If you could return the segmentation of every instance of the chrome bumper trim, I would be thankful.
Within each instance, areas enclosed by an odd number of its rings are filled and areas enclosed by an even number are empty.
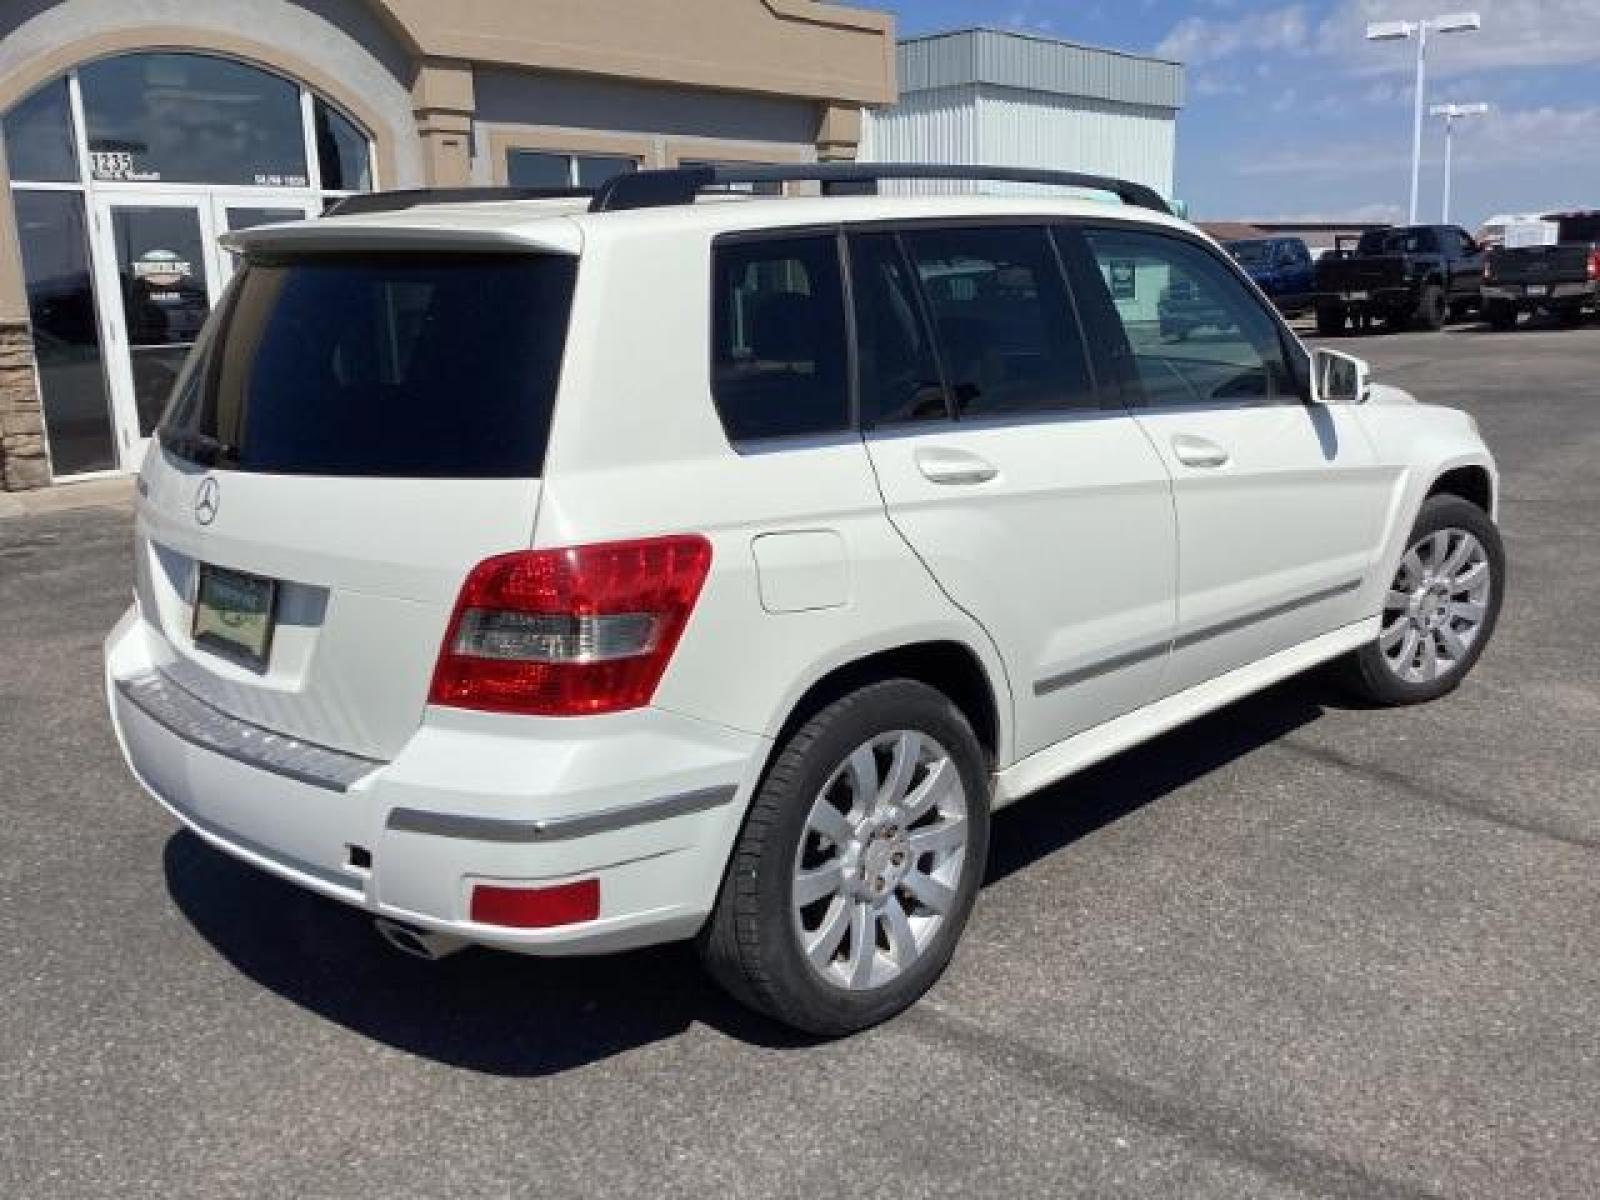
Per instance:
[[[493,818],[452,814],[400,807],[391,811],[386,825],[389,830],[490,842],[529,843],[568,840],[711,809],[731,802],[737,790],[733,784],[688,792],[586,814],[527,820]]]
[[[194,745],[257,768],[315,787],[341,792],[385,763],[310,743],[229,716],[179,686],[160,671],[155,670],[115,682],[118,692],[135,708],[173,734]]]

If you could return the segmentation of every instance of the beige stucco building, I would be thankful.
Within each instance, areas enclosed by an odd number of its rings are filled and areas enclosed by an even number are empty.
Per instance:
[[[9,490],[136,467],[186,349],[233,268],[215,241],[228,228],[320,212],[329,200],[354,191],[434,185],[594,183],[618,171],[699,161],[777,162],[855,156],[863,108],[893,101],[895,47],[891,19],[880,12],[800,0],[205,0],[32,0],[0,7],[0,410],[0,485]]]

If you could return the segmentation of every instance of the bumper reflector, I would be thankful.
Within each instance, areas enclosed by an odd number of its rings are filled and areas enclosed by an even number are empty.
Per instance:
[[[598,879],[588,879],[550,887],[512,887],[476,884],[472,894],[470,918],[473,922],[519,928],[540,928],[591,921],[599,916],[600,887]]]

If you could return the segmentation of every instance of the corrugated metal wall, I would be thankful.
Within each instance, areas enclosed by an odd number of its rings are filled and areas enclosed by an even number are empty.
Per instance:
[[[912,93],[890,109],[866,111],[858,160],[864,162],[924,161],[956,164],[982,162],[978,140],[978,87],[971,85]],[[928,181],[915,184],[885,184],[882,191],[952,194],[974,190],[969,184]]]
[[[1000,87],[971,85],[911,93],[891,109],[866,112],[859,156],[860,161],[920,161],[1026,167],[1107,174],[1148,184],[1169,197],[1172,191],[1175,148],[1175,114],[1168,110]],[[916,184],[885,187],[885,191],[1010,192],[1027,189],[1012,185]]]
[[[1134,180],[1152,186],[1164,195],[1171,196],[1175,147],[1175,124],[1173,112],[1105,101],[986,86],[977,89],[978,151],[986,164],[1086,171]]]
[[[1183,68],[1177,63],[1044,38],[986,29],[979,29],[908,39],[898,46],[898,72],[901,95],[973,82],[1176,109],[1183,106]]]

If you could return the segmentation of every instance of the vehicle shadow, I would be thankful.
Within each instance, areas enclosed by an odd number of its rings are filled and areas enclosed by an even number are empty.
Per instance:
[[[167,841],[163,862],[169,894],[195,930],[233,966],[262,986],[325,1019],[386,1045],[445,1064],[497,1075],[533,1077],[555,1074],[680,1034],[698,1022],[730,1037],[767,1048],[803,1048],[813,1041],[748,1012],[728,998],[702,973],[690,946],[677,945],[593,958],[533,958],[473,948],[434,964],[408,958],[379,941],[368,915],[292,886],[221,853],[185,830]],[[1105,762],[1006,810],[995,819],[987,882],[1003,879],[1217,768],[1319,718],[1335,701],[1329,686],[1316,674],[1287,682]]]

